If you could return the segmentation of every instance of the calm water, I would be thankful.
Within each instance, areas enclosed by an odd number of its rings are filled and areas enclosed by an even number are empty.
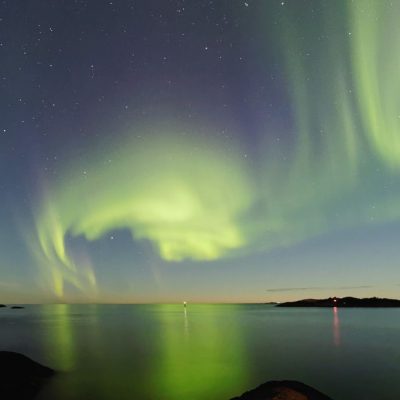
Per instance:
[[[228,399],[267,380],[278,379],[296,379],[317,387],[337,400],[400,399],[400,309],[341,309],[336,312],[331,309],[285,309],[262,305],[189,305],[185,314],[182,305],[62,305],[28,306],[23,310],[0,309],[0,349],[21,352],[45,364],[62,371],[39,395],[40,400],[57,399],[62,400],[89,399],[218,400]]]

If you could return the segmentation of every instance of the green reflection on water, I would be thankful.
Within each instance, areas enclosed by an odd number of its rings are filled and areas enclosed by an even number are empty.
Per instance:
[[[219,307],[216,313],[216,305],[189,305],[186,310],[180,305],[158,305],[161,328],[160,333],[160,346],[159,358],[155,364],[155,369],[153,379],[153,387],[157,388],[158,395],[170,399],[181,399],[186,398],[199,399],[230,398],[226,395],[240,393],[241,389],[245,387],[249,377],[248,364],[245,354],[244,343],[235,313],[240,306],[229,305]]]
[[[98,400],[129,400],[136,398],[143,400],[211,400],[228,399],[244,391],[248,386],[250,373],[243,336],[243,328],[240,324],[241,306],[189,305],[185,311],[182,305],[108,306],[53,305],[42,307],[45,358],[49,365],[62,372],[56,376],[40,395],[39,400],[80,400],[89,396]]]
[[[53,362],[57,367],[59,369],[64,371],[71,370],[76,364],[76,356],[75,351],[74,338],[71,323],[71,305],[67,304],[58,304],[54,305],[41,307],[42,316],[47,320],[52,322],[46,324],[45,340],[44,343],[47,354],[47,358]]]

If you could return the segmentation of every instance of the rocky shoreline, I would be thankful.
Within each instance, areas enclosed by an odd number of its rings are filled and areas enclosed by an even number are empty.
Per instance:
[[[33,399],[48,379],[52,377],[55,373],[53,369],[46,367],[19,353],[7,351],[0,351],[0,368],[1,372],[0,377],[0,399],[15,399],[28,400]]]

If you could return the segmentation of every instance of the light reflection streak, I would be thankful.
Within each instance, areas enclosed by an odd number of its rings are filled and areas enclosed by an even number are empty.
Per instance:
[[[335,346],[338,347],[341,345],[340,328],[340,323],[338,311],[338,307],[333,307],[333,341]]]

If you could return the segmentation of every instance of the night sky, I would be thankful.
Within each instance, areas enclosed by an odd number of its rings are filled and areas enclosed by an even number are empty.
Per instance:
[[[398,1],[220,0],[112,0],[3,0],[0,4],[0,302],[250,302],[343,295],[399,297],[400,287],[400,30]]]

